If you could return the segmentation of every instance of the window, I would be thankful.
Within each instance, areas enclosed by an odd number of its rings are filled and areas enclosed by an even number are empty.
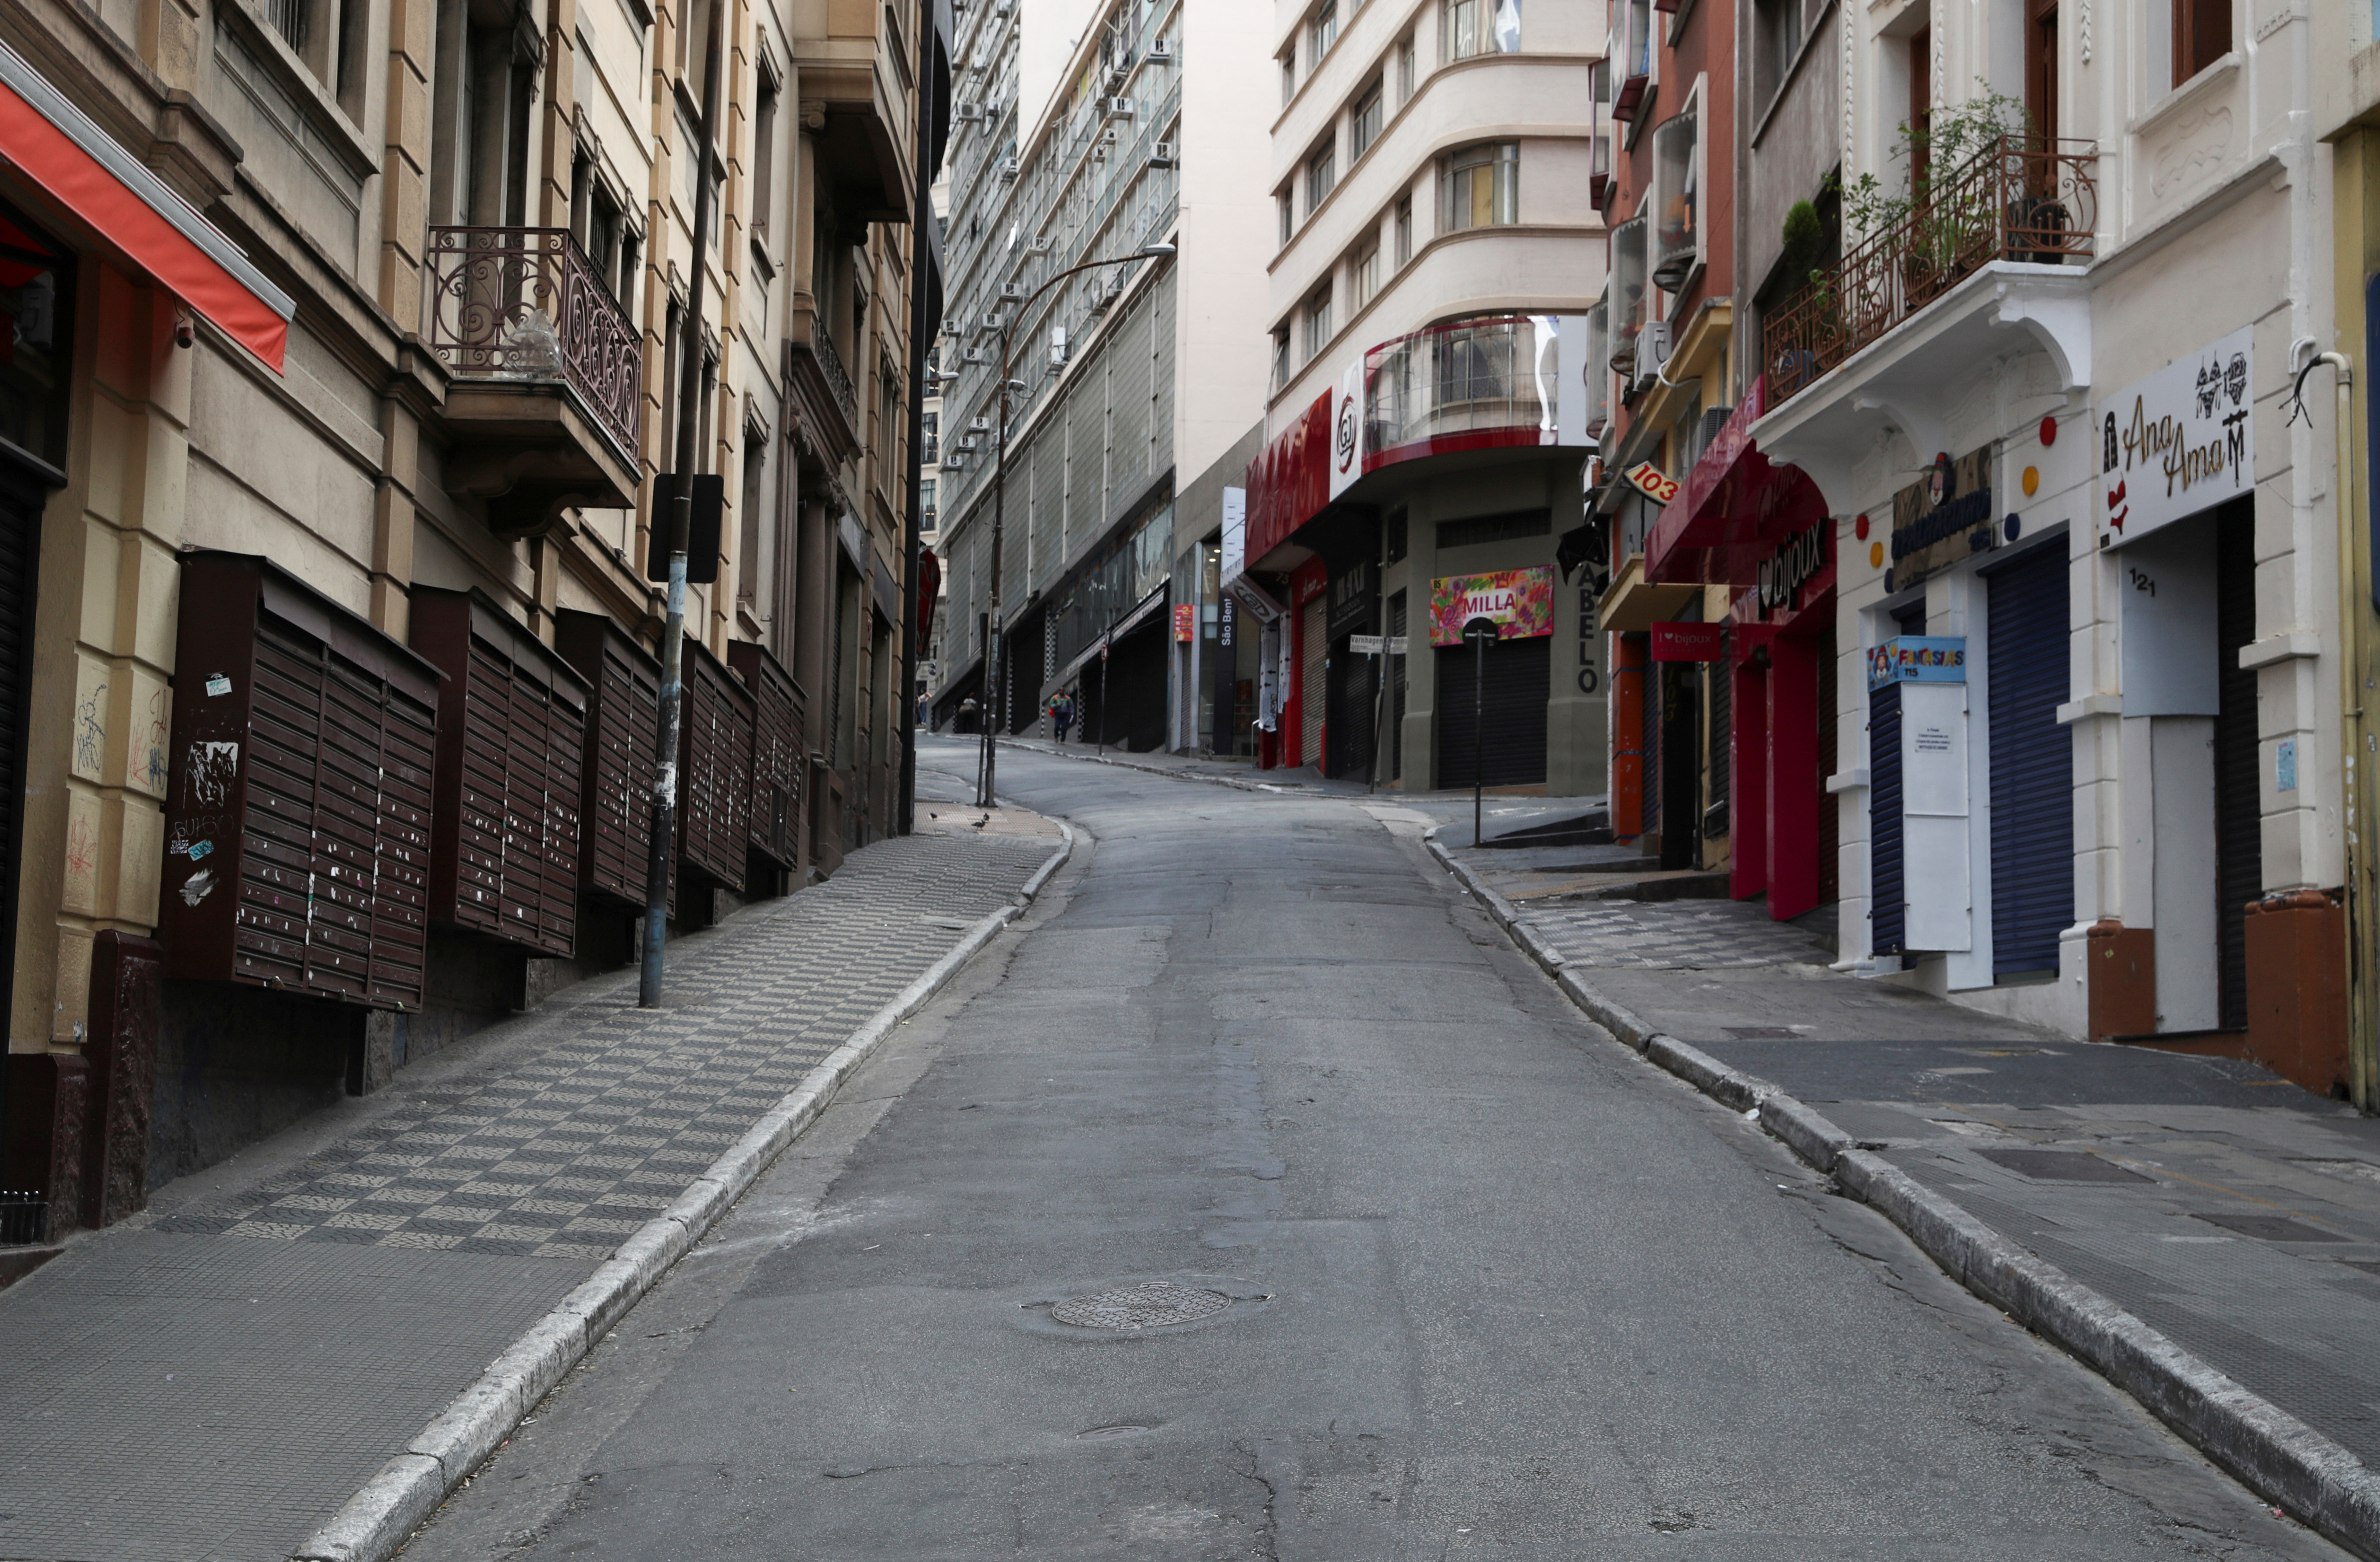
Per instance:
[[[1285,105],[1293,99],[1295,93],[1297,78],[1294,50],[1280,58],[1281,103]]]
[[[1485,54],[1517,52],[1519,48],[1521,0],[1446,0],[1444,18],[1445,59],[1457,60]]]
[[[938,531],[938,480],[924,477],[920,482],[920,526],[923,532],[930,534]]]
[[[1277,392],[1285,387],[1290,376],[1290,331],[1284,327],[1272,333],[1272,364],[1271,380],[1273,391]]]
[[[939,409],[922,412],[922,445],[920,458],[922,464],[934,465],[939,463]]]
[[[1609,323],[1610,358],[1615,371],[1623,374],[1633,373],[1636,339],[1646,318],[1645,307],[1647,277],[1645,219],[1641,213],[1612,230],[1610,241],[1611,275]]]
[[[2174,85],[2178,87],[2229,52],[2232,46],[2232,0],[2173,0]]]
[[[1360,159],[1380,132],[1384,116],[1384,95],[1382,86],[1377,79],[1356,101],[1351,115],[1351,162]]]
[[[1765,108],[1782,88],[1787,75],[1805,34],[1804,0],[1755,0],[1754,76],[1755,103]]]
[[[1339,18],[1337,0],[1327,0],[1317,14],[1312,24],[1313,44],[1311,52],[1312,58],[1318,63],[1335,44],[1339,32]]]
[[[1518,143],[1482,143],[1455,153],[1446,165],[1446,226],[1449,231],[1517,223]]]
[[[1401,268],[1411,261],[1414,250],[1413,212],[1412,199],[1409,195],[1400,199],[1396,205],[1393,219],[1395,264]]]
[[[760,77],[754,118],[754,168],[751,203],[753,231],[766,248],[770,233],[773,189],[773,157],[781,85],[765,71]]]
[[[1415,44],[1413,37],[1409,34],[1399,43],[1396,53],[1398,89],[1398,96],[1400,104],[1410,100],[1415,89]],[[2375,5],[2380,5],[2380,0],[2375,0]]]
[[[1699,160],[1697,139],[1698,113],[1693,108],[1657,126],[1653,135],[1654,184],[1658,207],[1652,275],[1656,283],[1666,290],[1676,293],[1699,262],[1702,238],[1698,209]]]
[[[1305,310],[1305,332],[1304,356],[1309,361],[1326,346],[1333,332],[1332,320],[1332,298],[1330,286],[1327,283],[1307,300]]]
[[[1307,166],[1307,207],[1309,214],[1319,206],[1335,187],[1336,179],[1335,146],[1327,142],[1310,157]]]
[[[2058,0],[2025,0],[2025,102],[2031,119],[2030,129],[2046,143],[2054,143],[2058,136]]]
[[[1278,214],[1279,242],[1283,248],[1290,242],[1294,231],[1294,214],[1293,198],[1284,190],[1276,196]]]
[[[736,590],[737,602],[748,608],[756,608],[761,567],[761,557],[767,493],[766,471],[767,437],[765,431],[747,423],[744,442],[744,479],[740,522],[740,542]]]
[[[1351,262],[1350,274],[1354,294],[1353,307],[1359,311],[1377,295],[1379,286],[1379,248],[1376,240],[1367,244]]]

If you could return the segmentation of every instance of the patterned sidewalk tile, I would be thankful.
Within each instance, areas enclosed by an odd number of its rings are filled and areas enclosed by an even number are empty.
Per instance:
[[[1589,967],[1668,970],[1744,968],[1790,963],[1825,964],[1833,958],[1812,934],[1795,926],[1772,921],[1762,907],[1749,902],[1692,900],[1659,903],[1598,901],[1565,906],[1529,906],[1526,920],[1569,961]]]

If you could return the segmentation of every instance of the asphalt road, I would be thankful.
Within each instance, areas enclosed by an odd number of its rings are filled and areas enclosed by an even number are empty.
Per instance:
[[[891,1041],[826,1117],[412,1542],[407,1558],[1138,1559],[1875,1559],[2337,1558],[2344,1555],[2265,1507],[2099,1380],[1971,1298],[1865,1208],[1828,1195],[1779,1145],[1595,1031],[1428,862],[1395,805],[1256,795],[1070,760],[1002,754],[1002,793],[1073,821],[1086,840],[1032,914]],[[1064,1300],[1160,1280],[1213,1311],[1183,1324],[1118,1334],[1057,1321]],[[956,796],[962,746],[929,741],[927,786]]]

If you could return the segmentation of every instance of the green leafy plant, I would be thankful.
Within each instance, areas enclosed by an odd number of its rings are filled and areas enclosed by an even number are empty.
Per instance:
[[[1997,92],[1978,78],[1976,94],[1961,104],[1934,110],[1923,130],[1903,122],[1892,157],[1909,170],[1902,189],[1890,189],[1868,171],[1842,189],[1844,223],[1865,238],[1897,228],[1908,231],[1907,257],[1912,267],[1949,266],[1973,243],[1977,224],[1993,222],[1996,213],[1961,195],[1961,177],[1979,156],[1990,153],[2006,137],[2032,135],[2032,117],[2021,101]]]

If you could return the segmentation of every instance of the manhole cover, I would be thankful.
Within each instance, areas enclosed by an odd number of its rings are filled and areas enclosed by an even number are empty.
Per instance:
[[[2125,1184],[2151,1182],[2150,1178],[2085,1152],[2015,1149],[1997,1149],[1978,1152],[1986,1159],[2026,1177],[2041,1180]]]
[[[1231,1306],[1231,1298],[1214,1291],[1161,1281],[1153,1281],[1064,1300],[1053,1307],[1050,1315],[1055,1321],[1075,1326],[1112,1330],[1130,1330],[1177,1324],[1206,1317]]]
[[[2327,1243],[2346,1241],[2346,1238],[2284,1216],[2242,1214],[2193,1212],[2198,1219],[2238,1233],[2270,1241]]]

